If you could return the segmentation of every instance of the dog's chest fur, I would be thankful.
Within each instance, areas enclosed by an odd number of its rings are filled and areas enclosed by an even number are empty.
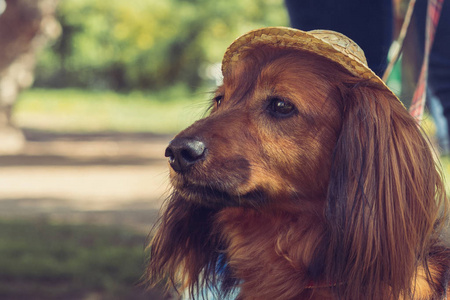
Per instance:
[[[216,224],[222,231],[228,246],[226,253],[228,263],[236,277],[241,280],[241,299],[286,299],[297,298],[304,294],[310,300],[311,294],[320,295],[320,299],[325,299],[329,293],[328,289],[310,289],[311,279],[308,269],[319,247],[319,243],[323,240],[324,229],[316,224],[322,224],[310,216],[303,216],[285,214],[283,218],[275,218],[271,215],[241,208],[228,208],[219,213]]]

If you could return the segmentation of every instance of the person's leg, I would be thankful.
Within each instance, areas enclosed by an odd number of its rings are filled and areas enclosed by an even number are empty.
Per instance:
[[[432,93],[427,93],[427,100],[428,106],[437,126],[443,123],[440,119],[445,119],[444,123],[450,126],[450,1],[444,1],[438,25],[436,29],[435,35],[429,58],[428,81],[429,90]],[[428,0],[417,0],[415,7],[415,29],[417,33],[417,52],[422,62],[426,35],[426,24]],[[442,108],[440,111],[431,110],[434,105],[432,101],[439,101]],[[447,126],[446,135],[449,140],[448,134],[450,130]],[[443,137],[438,135],[440,145]],[[417,66],[419,71],[421,66]]]
[[[381,76],[387,65],[387,55],[392,41],[393,21],[393,12],[391,0],[380,0],[378,1],[368,0],[285,0],[289,15],[292,27],[303,30],[324,29],[332,30],[340,32],[346,35],[355,41],[364,51],[370,68]]]
[[[450,1],[444,1],[439,23],[436,31],[435,38],[430,55],[429,72],[428,82],[434,94],[442,103],[444,116],[446,117],[448,123],[450,124]]]

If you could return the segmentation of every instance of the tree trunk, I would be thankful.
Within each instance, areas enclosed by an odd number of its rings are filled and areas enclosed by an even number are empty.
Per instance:
[[[14,125],[11,117],[12,109],[20,91],[31,86],[34,79],[33,73],[35,64],[36,53],[51,39],[58,37],[61,31],[59,24],[54,16],[55,11],[58,0],[0,0],[0,7],[6,3],[6,8],[0,16],[0,153],[10,153],[18,150],[24,145],[24,138],[20,130]]]

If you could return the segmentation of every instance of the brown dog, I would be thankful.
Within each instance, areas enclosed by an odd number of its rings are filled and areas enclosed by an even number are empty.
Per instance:
[[[161,217],[159,227],[152,241],[148,275],[153,281],[168,277],[176,287],[189,288],[192,299],[205,286],[219,287],[217,299],[238,287],[240,299],[445,299],[450,263],[449,249],[440,242],[447,208],[444,186],[428,145],[414,120],[393,93],[364,64],[364,57],[358,46],[342,35],[327,31],[304,32],[286,28],[266,28],[248,33],[233,43],[228,49],[223,62],[224,84],[217,90],[210,115],[178,134],[165,151],[170,163],[173,192]]]

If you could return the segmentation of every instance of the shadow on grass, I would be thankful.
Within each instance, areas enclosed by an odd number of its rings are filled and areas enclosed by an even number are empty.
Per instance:
[[[124,203],[118,204],[113,208],[109,209],[91,210],[83,210],[76,202],[65,199],[53,198],[10,198],[6,199],[0,199],[0,226],[2,226],[1,220],[6,221],[15,219],[22,220],[26,220],[31,223],[41,220],[45,220],[45,222],[54,222],[68,224],[83,224],[95,226],[107,226],[125,228],[138,232],[142,235],[147,235],[151,230],[158,217],[159,208],[155,209],[148,205],[148,201],[138,199]],[[17,228],[18,234],[20,228]]]
[[[10,221],[2,219],[0,223],[0,299],[152,299],[156,300],[165,299],[160,288],[146,290],[142,283],[141,277],[144,272],[146,256],[145,246],[147,238],[145,235],[119,228],[85,225],[59,225],[50,223],[46,221]]]
[[[0,166],[4,167],[17,166],[35,167],[38,166],[90,166],[94,165],[99,166],[140,166],[151,165],[162,160],[158,159],[154,159],[142,157],[110,157],[80,158],[76,158],[59,155],[37,155],[33,156],[25,155],[2,155],[0,158]]]
[[[22,128],[23,133],[27,141],[37,142],[60,141],[94,141],[109,140],[113,139],[117,141],[147,141],[163,139],[164,140],[173,135],[169,134],[158,134],[150,132],[117,132],[113,131],[93,132],[55,132],[40,130],[29,128]]]

